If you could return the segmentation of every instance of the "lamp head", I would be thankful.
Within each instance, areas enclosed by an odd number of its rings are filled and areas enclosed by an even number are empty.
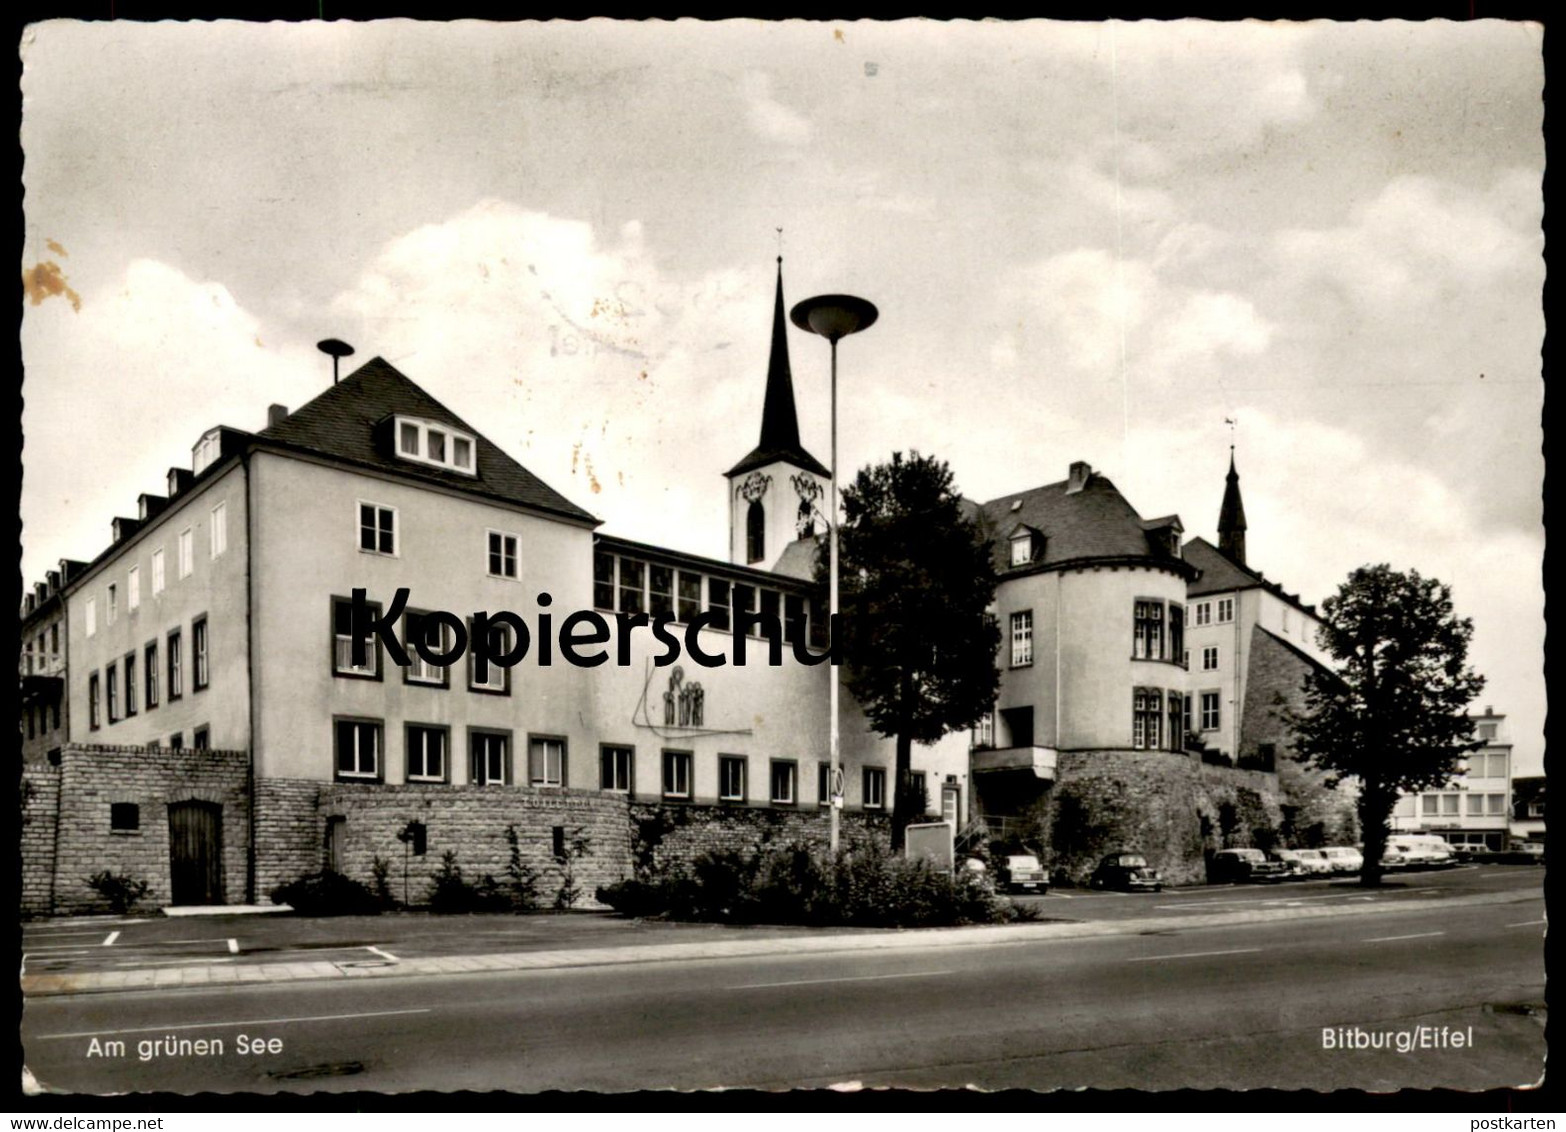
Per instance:
[[[800,328],[827,338],[834,343],[841,338],[872,326],[878,317],[878,309],[867,300],[849,295],[833,294],[813,297],[796,304],[791,311],[791,320]]]

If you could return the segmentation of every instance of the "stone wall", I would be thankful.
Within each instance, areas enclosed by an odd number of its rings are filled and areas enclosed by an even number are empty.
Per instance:
[[[24,825],[23,910],[83,913],[108,911],[108,904],[84,881],[104,869],[150,883],[141,907],[158,907],[171,902],[168,805],[196,799],[222,806],[222,875],[228,903],[245,899],[249,833],[248,758],[247,752],[101,745],[68,745],[62,749],[60,767],[28,772],[23,781],[33,781],[38,792],[26,816],[32,824]],[[111,830],[111,807],[118,802],[138,806],[136,829]],[[55,778],[56,829],[51,840],[47,835],[48,777]],[[53,898],[45,899],[46,877],[52,877]]]
[[[1189,755],[1150,751],[1061,752],[1057,765],[1057,777],[1039,816],[1040,832],[1051,853],[1049,864],[1056,876],[1083,884],[1103,855],[1118,850],[1141,852],[1173,885],[1204,882],[1206,854],[1216,849],[1274,842],[1282,817],[1276,775],[1207,765]]]
[[[796,810],[762,807],[633,803],[629,809],[633,835],[632,862],[637,870],[688,864],[703,853],[730,851],[748,854],[764,847],[803,842],[825,852],[830,840],[829,811],[815,808]],[[887,815],[843,810],[840,814],[840,844],[845,848],[875,840],[884,846],[890,843],[890,821]]]
[[[373,886],[375,859],[387,861],[392,897],[416,906],[427,901],[432,876],[449,850],[466,880],[478,882],[487,874],[503,881],[510,853],[506,827],[515,826],[522,860],[539,878],[539,896],[546,905],[553,900],[565,877],[564,864],[554,855],[556,827],[566,843],[584,838],[587,852],[572,864],[574,880],[584,893],[577,906],[592,907],[595,887],[622,879],[629,873],[630,832],[624,795],[524,787],[328,783],[288,779],[260,779],[256,787],[262,806],[257,838],[263,867],[258,868],[258,896],[264,900],[277,885],[319,870],[327,863],[327,823],[340,821],[339,870],[348,877]],[[413,822],[425,826],[425,853],[417,855],[397,836]]]
[[[23,766],[20,786],[21,800],[20,827],[20,910],[23,915],[43,915],[52,911],[55,879],[53,864],[59,800],[60,773],[57,767],[44,763]]]

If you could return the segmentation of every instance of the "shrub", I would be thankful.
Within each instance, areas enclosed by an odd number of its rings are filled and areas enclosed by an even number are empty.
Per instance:
[[[296,913],[308,916],[365,915],[381,913],[386,906],[376,894],[363,884],[327,868],[275,888],[270,893],[273,903],[290,905]]]
[[[390,861],[377,855],[373,858],[372,869],[372,886],[375,897],[383,908],[390,909],[395,907],[396,901],[391,890],[390,881],[390,875],[391,865]]]
[[[505,831],[509,851],[506,869],[506,888],[505,897],[514,911],[529,911],[538,907],[538,892],[539,878],[535,870],[522,859],[519,836],[515,825],[508,825]]]
[[[83,883],[98,893],[109,905],[112,911],[118,914],[126,913],[145,896],[150,886],[149,881],[124,874],[117,874],[104,870],[84,879]]]
[[[492,878],[488,878],[488,891],[481,893],[479,888],[465,879],[457,862],[457,853],[452,849],[443,853],[440,866],[430,879],[430,889],[427,902],[431,911],[444,914],[458,914],[478,911],[483,904],[494,899],[494,890],[497,886]]]

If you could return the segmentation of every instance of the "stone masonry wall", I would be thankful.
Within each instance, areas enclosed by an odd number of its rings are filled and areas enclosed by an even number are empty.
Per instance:
[[[23,915],[45,915],[52,911],[55,875],[53,865],[59,801],[60,773],[57,767],[44,763],[24,765],[21,778],[20,851],[20,910]]]
[[[150,882],[142,907],[157,907],[171,902],[168,805],[187,800],[208,801],[222,805],[222,870],[226,901],[236,903],[245,900],[249,829],[248,752],[74,744],[62,748],[59,775],[58,829],[52,861],[55,912],[65,913],[105,912],[109,907],[84,880],[104,868]],[[111,805],[132,802],[139,807],[138,829],[124,831],[111,830]]]
[[[749,853],[766,846],[802,842],[824,851],[829,843],[829,812],[823,809],[788,810],[762,807],[633,803],[629,809],[633,828],[633,862],[637,870],[688,864],[703,853],[726,851]],[[862,811],[840,811],[841,844],[846,848],[876,840],[884,847],[890,842],[890,820],[885,814],[868,814]]]
[[[258,893],[264,900],[277,885],[320,870],[326,863],[326,823],[341,818],[340,868],[343,874],[370,887],[376,858],[387,861],[392,896],[416,906],[427,901],[431,879],[450,850],[465,879],[477,883],[486,874],[504,880],[510,850],[505,830],[515,825],[523,860],[540,877],[539,896],[549,905],[563,882],[564,867],[554,854],[554,829],[559,826],[567,843],[581,836],[587,843],[587,853],[573,864],[574,879],[584,893],[577,906],[594,906],[594,889],[629,875],[630,830],[624,796],[584,791],[543,790],[525,787],[324,783],[284,779],[262,779],[256,787],[265,807],[258,838],[266,868],[258,872]],[[425,854],[416,857],[397,835],[413,822],[425,825]]]
[[[1119,850],[1142,852],[1172,885],[1205,881],[1205,850],[1248,846],[1274,838],[1282,817],[1276,776],[1261,772],[1209,766],[1190,756],[1151,751],[1061,752],[1042,828],[1051,850],[1051,869],[1076,883],[1084,883],[1103,854]]]

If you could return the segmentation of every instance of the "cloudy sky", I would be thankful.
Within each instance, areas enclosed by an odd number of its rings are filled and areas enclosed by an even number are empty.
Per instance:
[[[1518,23],[1259,24],[415,24],[37,24],[23,40],[25,230],[23,572],[30,582],[61,557],[93,558],[110,530],[213,423],[259,430],[271,401],[297,407],[331,383],[315,341],[333,335],[392,362],[617,533],[724,558],[728,523],[722,473],[756,442],[780,226],[787,300],[846,290],[878,303],[880,322],[841,347],[843,467],[850,469],[910,447],[948,459],[965,494],[982,500],[1061,479],[1078,458],[1109,475],[1144,516],[1179,512],[1189,533],[1213,537],[1232,439],[1243,479],[1252,565],[1317,602],[1359,564],[1383,561],[1444,579],[1476,626],[1473,661],[1491,682],[1481,701],[1513,716],[1521,772],[1541,766],[1544,706],[1542,552],[1542,30]],[[790,331],[805,445],[827,459],[827,346]]]

